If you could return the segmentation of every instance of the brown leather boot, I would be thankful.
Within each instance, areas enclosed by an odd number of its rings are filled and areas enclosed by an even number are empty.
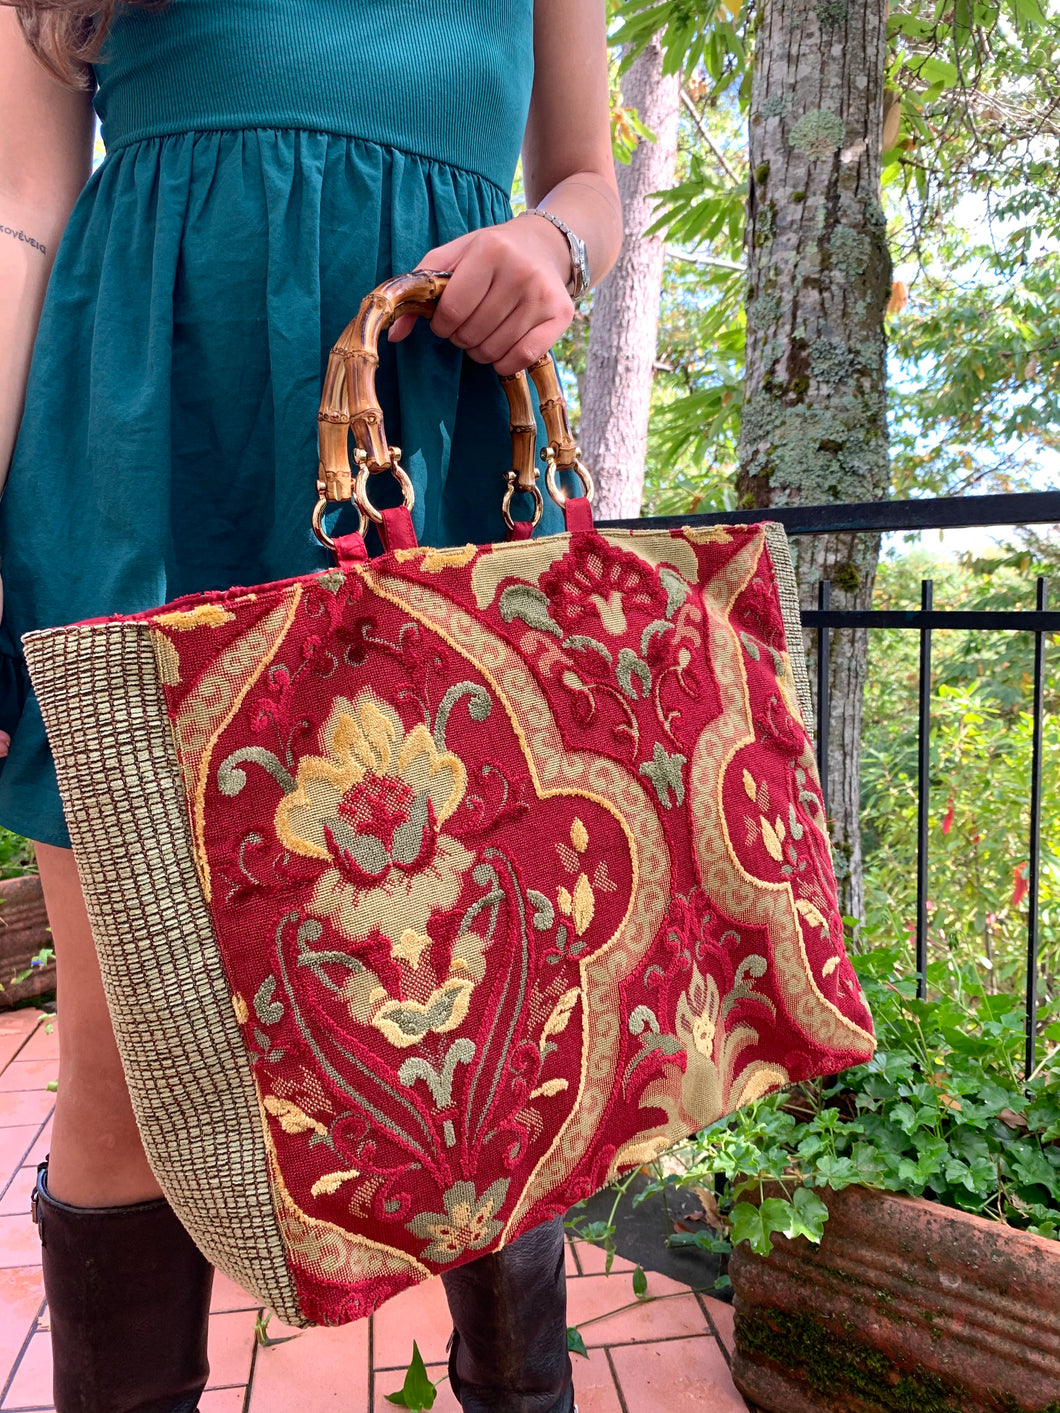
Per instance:
[[[43,1275],[51,1328],[55,1413],[194,1413],[208,1377],[207,1334],[213,1269],[193,1243],[164,1199],[115,1208],[78,1208],[55,1200],[46,1189],[47,1162],[40,1164],[32,1206],[42,1244]]]
[[[558,1218],[522,1235],[511,1245],[441,1275],[455,1327],[450,1346],[449,1370],[451,1387],[464,1413],[574,1413],[571,1361],[567,1349],[563,1218]]]

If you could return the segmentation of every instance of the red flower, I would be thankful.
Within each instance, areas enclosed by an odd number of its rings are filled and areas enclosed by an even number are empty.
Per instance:
[[[1014,909],[1019,908],[1029,888],[1029,883],[1025,872],[1028,868],[1028,864],[1020,864],[1013,869],[1013,891],[1011,904]]]
[[[951,796],[948,803],[948,808],[942,823],[942,833],[947,836],[951,831],[954,818],[954,802]]]

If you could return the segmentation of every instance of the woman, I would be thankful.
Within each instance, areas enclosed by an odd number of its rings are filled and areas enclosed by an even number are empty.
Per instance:
[[[616,258],[622,228],[611,160],[603,0],[180,0],[119,6],[109,0],[5,0],[0,28],[0,471],[12,467],[0,514],[0,557],[7,595],[0,641],[10,749],[0,780],[0,823],[34,839],[58,958],[62,1063],[50,1157],[36,1196],[52,1331],[56,1413],[192,1413],[206,1379],[204,1345],[210,1273],[162,1198],[141,1148],[113,1039],[41,721],[19,658],[19,636],[32,628],[145,609],[190,591],[275,580],[326,565],[307,528],[320,380],[328,348],[367,291],[388,275],[419,266],[455,272],[428,330],[404,320],[384,352],[379,386],[392,440],[401,443],[416,490],[420,541],[435,545],[502,538],[496,482],[508,459],[505,411],[495,376],[528,366],[568,326],[579,281],[576,232],[597,280]],[[554,1223],[445,1278],[457,1332],[450,1367],[464,1409],[567,1413],[572,1405],[562,1292],[562,1230]],[[528,206],[544,206],[560,224],[529,214],[513,220],[507,200],[521,139]],[[109,156],[90,180],[93,89]]]

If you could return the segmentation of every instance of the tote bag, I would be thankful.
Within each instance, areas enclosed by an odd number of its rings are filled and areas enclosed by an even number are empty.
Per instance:
[[[336,567],[279,583],[192,596],[147,613],[28,634],[24,646],[51,743],[117,1040],[147,1155],[167,1199],[207,1257],[294,1326],[362,1318],[405,1287],[508,1243],[689,1134],[772,1090],[864,1061],[873,1053],[872,1021],[847,958],[811,737],[798,604],[786,539],[779,525],[597,532],[551,359],[532,368],[549,434],[547,484],[556,497],[569,470],[582,493],[565,501],[567,532],[538,538],[509,514],[514,493],[535,488],[533,415],[525,376],[509,380],[515,467],[497,469],[512,537],[507,544],[417,547],[398,452],[388,446],[373,383],[379,332],[403,312],[430,314],[446,278],[418,271],[370,294],[333,352],[324,388],[316,530],[335,549]],[[328,541],[323,509],[351,495],[380,528],[386,552],[369,559],[360,533]],[[407,505],[379,513],[368,496],[371,478],[396,474]]]

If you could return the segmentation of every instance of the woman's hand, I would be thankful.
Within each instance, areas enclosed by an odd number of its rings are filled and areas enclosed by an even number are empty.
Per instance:
[[[571,277],[570,251],[563,234],[543,218],[528,215],[470,233],[426,253],[418,263],[418,268],[452,272],[452,279],[440,298],[430,326],[435,335],[449,339],[479,363],[492,364],[502,376],[522,371],[548,350],[572,322],[574,306],[566,287]],[[404,316],[391,327],[389,340],[396,343],[407,336],[415,321],[414,316]]]

